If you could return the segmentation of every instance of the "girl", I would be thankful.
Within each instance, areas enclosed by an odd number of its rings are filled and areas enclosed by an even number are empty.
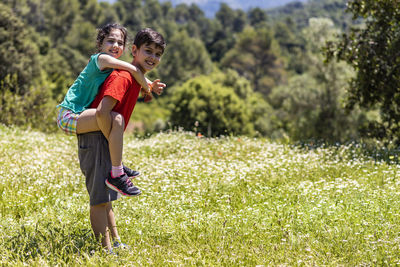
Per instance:
[[[58,105],[58,111],[57,124],[66,134],[79,134],[101,130],[98,125],[96,110],[87,108],[92,102],[97,94],[100,86],[108,76],[112,72],[113,68],[126,70],[130,72],[135,79],[142,87],[142,91],[147,99],[151,101],[152,95],[150,87],[155,87],[160,88],[166,86],[157,80],[149,84],[141,71],[133,65],[117,59],[122,55],[127,39],[127,32],[125,28],[118,24],[108,24],[98,30],[97,41],[97,47],[98,53],[91,56],[88,64],[80,74],[68,91],[62,103]],[[118,177],[126,174],[131,177],[140,175],[139,173],[128,168],[122,165],[122,155],[124,122],[122,116],[115,112],[111,112],[112,122],[111,132],[106,137],[109,143],[109,149],[112,166],[111,173],[112,177]]]

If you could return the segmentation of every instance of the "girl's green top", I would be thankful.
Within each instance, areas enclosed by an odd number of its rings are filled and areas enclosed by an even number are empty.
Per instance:
[[[101,85],[113,70],[114,69],[108,69],[101,71],[98,66],[98,58],[101,53],[97,53],[99,54],[92,55],[87,66],[83,70],[73,84],[69,89],[62,103],[57,105],[68,109],[73,112],[78,114],[88,108],[95,98]]]

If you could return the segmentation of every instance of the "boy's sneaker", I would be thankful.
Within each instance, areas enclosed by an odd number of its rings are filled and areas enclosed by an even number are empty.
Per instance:
[[[106,249],[105,251],[107,255],[116,256],[117,256],[117,253],[114,252],[112,248],[111,250]]]
[[[129,178],[134,178],[140,176],[140,172],[133,170],[129,168],[124,165],[123,164],[123,169],[125,173],[126,173]]]
[[[118,177],[114,178],[112,178],[110,174],[108,178],[107,178],[105,182],[108,187],[113,190],[125,196],[133,196],[140,195],[141,193],[140,189],[134,186],[126,174],[124,172],[124,174]]]

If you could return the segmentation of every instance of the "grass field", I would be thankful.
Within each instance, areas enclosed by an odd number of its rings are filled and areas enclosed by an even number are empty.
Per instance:
[[[123,241],[131,246],[131,251],[119,251],[118,257],[105,254],[94,239],[90,228],[88,199],[83,176],[79,168],[76,138],[58,134],[46,134],[0,126],[0,266],[76,266],[80,265],[99,266],[294,266],[315,266],[400,265],[400,165],[370,159],[355,145],[309,149],[275,143],[267,140],[234,137],[214,139],[198,138],[189,133],[160,134],[144,139],[129,136],[125,138],[124,163],[139,170],[144,174],[134,182],[144,193],[136,198],[122,198],[114,203],[118,228]]]

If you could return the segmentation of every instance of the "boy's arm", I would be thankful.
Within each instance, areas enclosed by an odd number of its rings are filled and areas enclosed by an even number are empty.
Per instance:
[[[99,104],[96,110],[96,117],[97,123],[99,127],[103,134],[106,138],[108,140],[111,129],[112,123],[111,111],[117,103],[118,101],[110,96],[104,96],[104,97]]]
[[[150,93],[150,87],[147,81],[147,79],[141,71],[135,66],[129,63],[115,58],[109,55],[105,54],[101,54],[98,58],[98,65],[101,71],[107,68],[111,68],[125,70],[130,72],[134,78],[144,89],[146,93]]]

